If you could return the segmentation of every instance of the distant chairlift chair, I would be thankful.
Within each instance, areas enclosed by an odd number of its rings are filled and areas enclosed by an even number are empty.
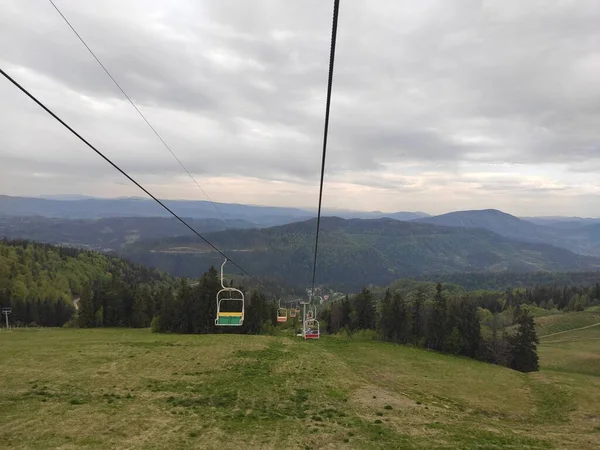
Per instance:
[[[221,284],[222,288],[217,294],[217,314],[215,322],[215,326],[242,326],[244,319],[244,293],[238,289],[231,287],[225,287],[224,282],[224,267],[227,261],[227,258],[221,266]]]
[[[287,308],[282,308],[281,306],[281,302],[279,299],[279,307],[277,311],[277,322],[279,323],[283,323],[287,321]]]
[[[320,339],[320,331],[319,322],[315,319],[307,319],[304,323],[304,339]]]

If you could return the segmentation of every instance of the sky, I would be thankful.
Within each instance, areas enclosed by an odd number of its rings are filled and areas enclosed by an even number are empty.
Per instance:
[[[558,215],[600,217],[600,2],[594,0],[487,0],[341,0],[323,203],[324,207],[357,210],[446,212],[455,210],[496,208],[519,216]],[[213,201],[314,208],[317,204],[333,1],[320,0],[104,0],[100,2],[54,1]],[[0,66],[88,140],[160,198],[202,200],[206,198],[95,61],[47,0],[2,0],[0,18]],[[7,81],[0,76],[0,194],[33,196],[59,194],[112,197],[144,195]]]

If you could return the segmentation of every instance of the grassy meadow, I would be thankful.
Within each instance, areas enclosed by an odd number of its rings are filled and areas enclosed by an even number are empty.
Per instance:
[[[283,336],[195,335],[152,334],[147,330],[117,329],[32,329],[0,332],[0,447],[29,449],[122,448],[133,449],[244,448],[295,448],[299,449],[342,448],[600,448],[600,326],[568,331],[561,321],[560,334],[544,333],[540,347],[541,372],[527,375],[476,361],[391,344],[329,337],[309,342]],[[591,323],[575,314],[570,318],[585,327]]]

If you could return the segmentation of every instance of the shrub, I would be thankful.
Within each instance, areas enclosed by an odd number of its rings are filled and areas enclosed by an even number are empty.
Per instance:
[[[362,329],[364,330],[359,330],[357,331],[353,334],[351,336],[352,339],[358,341],[372,341],[380,339],[378,333],[374,330],[366,329]]]
[[[154,333],[162,331],[160,329],[160,317],[161,316],[157,315],[155,316],[154,316],[151,322],[151,333],[152,331]]]

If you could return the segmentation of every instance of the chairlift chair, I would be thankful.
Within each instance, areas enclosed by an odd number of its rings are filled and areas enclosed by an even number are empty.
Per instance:
[[[282,323],[287,321],[287,309],[285,308],[278,308],[277,313],[277,322]]]
[[[224,284],[224,266],[228,260],[226,258],[221,267],[221,284],[222,288],[217,294],[217,315],[215,321],[215,326],[242,326],[244,319],[244,312],[245,308],[244,295],[241,290],[231,287],[226,287]]]
[[[320,339],[320,331],[319,322],[315,319],[307,319],[304,323],[303,329],[304,339]]]
[[[283,307],[281,307],[281,299],[279,299],[277,313],[277,322],[279,323],[283,323],[287,321],[287,308]]]

